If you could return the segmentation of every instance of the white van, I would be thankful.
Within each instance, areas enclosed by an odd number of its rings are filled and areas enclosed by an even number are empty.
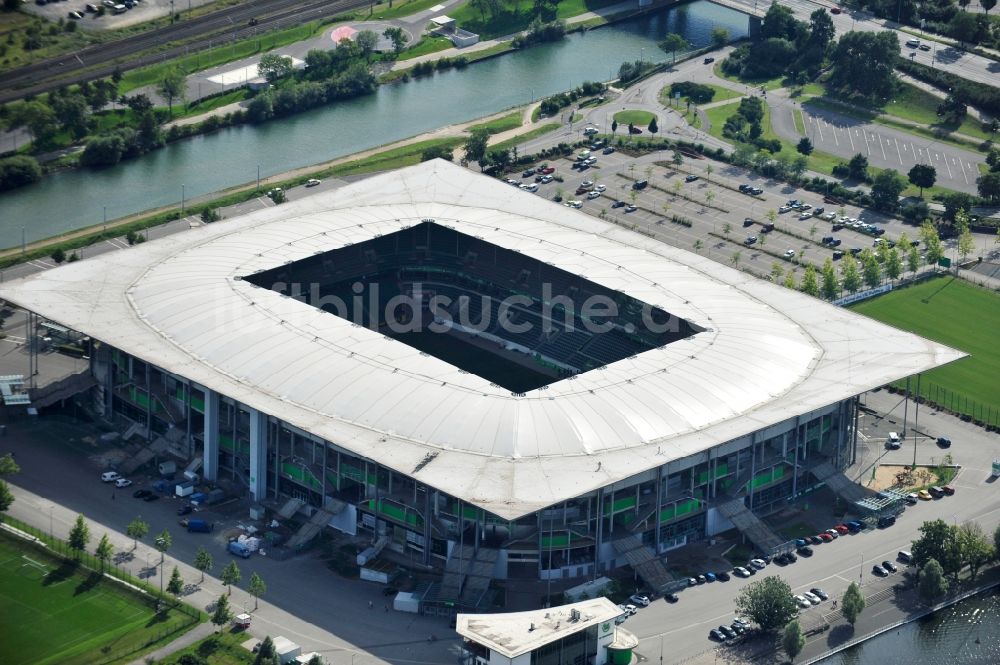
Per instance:
[[[898,560],[903,563],[910,564],[913,562],[913,558],[912,554],[908,551],[899,551],[897,557]]]
[[[102,482],[110,482],[118,480],[121,477],[119,473],[115,471],[108,471],[102,473],[101,478]]]
[[[901,447],[901,438],[897,432],[889,432],[886,442],[886,445],[888,448],[897,449]]]

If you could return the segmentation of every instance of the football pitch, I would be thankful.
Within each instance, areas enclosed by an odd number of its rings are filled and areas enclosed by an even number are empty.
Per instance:
[[[1000,295],[950,276],[944,276],[906,287],[852,306],[852,310],[893,326],[945,344],[970,354],[971,356],[921,375],[921,392],[925,397],[959,413],[966,413],[995,424],[1000,418],[1000,345],[996,344],[1000,327]],[[916,382],[911,379],[911,389],[916,390]]]
[[[139,651],[149,642],[186,623],[178,614],[172,611],[157,616],[148,602],[98,574],[81,567],[76,567],[0,531],[0,658],[5,665],[86,664],[128,662],[140,656]]]

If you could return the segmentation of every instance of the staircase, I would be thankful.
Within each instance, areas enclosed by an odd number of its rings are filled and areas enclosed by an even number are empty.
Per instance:
[[[493,577],[494,568],[499,554],[496,549],[481,547],[475,555],[468,569],[465,584],[460,597],[461,603],[465,608],[477,608],[485,596]]]
[[[735,527],[745,536],[763,553],[767,554],[784,544],[783,540],[751,511],[747,508],[743,498],[736,498],[717,505],[718,511],[732,522]]]
[[[290,498],[277,512],[277,514],[284,519],[289,519],[306,503],[300,499],[294,498]]]
[[[300,549],[312,541],[329,522],[333,517],[344,509],[346,505],[341,501],[327,497],[325,506],[317,510],[310,518],[291,538],[285,546],[289,549]]]
[[[185,418],[184,410],[177,405],[174,401],[163,389],[161,385],[155,384],[150,386],[150,393],[162,407],[164,412],[167,416],[168,421],[175,425],[177,425],[184,422]]]
[[[876,494],[852,481],[842,472],[837,471],[830,462],[823,462],[810,469],[814,477],[819,481],[824,483],[836,494],[847,502],[852,503],[874,496]]]
[[[464,545],[459,548],[453,549],[452,555],[446,563],[445,569],[439,594],[440,599],[455,601],[460,599],[466,575],[469,570],[471,561],[474,556],[474,549],[472,545]]]
[[[132,473],[137,469],[145,464],[158,454],[163,454],[169,447],[169,442],[162,437],[157,437],[152,443],[142,448],[134,455],[120,465],[119,472],[123,475],[127,475]]]
[[[643,544],[639,536],[635,535],[630,535],[613,540],[612,544],[616,552],[624,557],[649,588],[659,593],[675,579],[669,572],[661,560],[653,555],[649,548]]]

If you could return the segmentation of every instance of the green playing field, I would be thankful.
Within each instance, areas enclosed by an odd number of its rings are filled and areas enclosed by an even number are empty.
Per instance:
[[[64,665],[127,662],[137,658],[146,645],[182,628],[191,619],[174,611],[156,614],[150,602],[100,575],[66,562],[0,531],[0,652],[3,664]]]

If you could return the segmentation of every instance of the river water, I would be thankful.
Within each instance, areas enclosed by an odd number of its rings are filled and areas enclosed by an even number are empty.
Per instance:
[[[72,170],[48,176],[39,183],[0,195],[0,247],[17,246],[23,238],[28,242],[102,222],[105,206],[108,220],[181,201],[182,192],[188,199],[243,183],[254,182],[259,164],[262,177],[340,157],[455,123],[464,122],[575,87],[586,80],[610,80],[622,62],[642,59],[659,62],[669,57],[655,46],[666,33],[678,32],[696,47],[708,45],[713,27],[726,27],[735,38],[747,34],[747,16],[701,0],[582,33],[575,33],[560,42],[542,45],[402,84],[382,86],[374,95],[347,101],[260,126],[243,126],[181,141],[147,155],[104,170]]]
[[[821,661],[822,665],[992,665],[1000,663],[1000,592],[994,591],[973,597],[936,613],[919,621],[913,622]]]

